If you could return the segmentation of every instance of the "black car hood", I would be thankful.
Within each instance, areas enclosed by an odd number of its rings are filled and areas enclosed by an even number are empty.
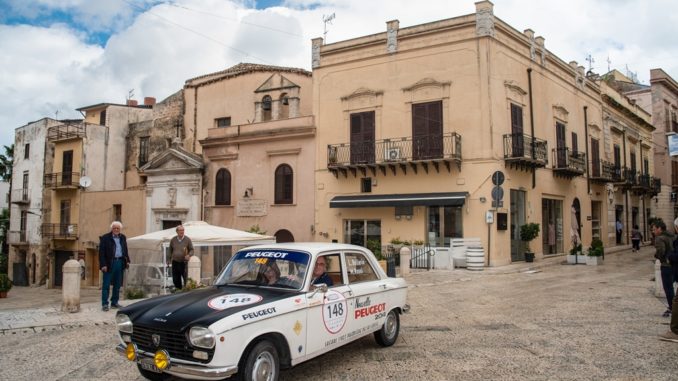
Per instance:
[[[122,308],[120,312],[128,315],[134,324],[166,330],[183,331],[186,327],[199,325],[206,327],[219,320],[231,315],[250,308],[299,295],[299,292],[280,291],[272,289],[254,288],[246,288],[234,286],[214,286],[207,288],[148,299]]]

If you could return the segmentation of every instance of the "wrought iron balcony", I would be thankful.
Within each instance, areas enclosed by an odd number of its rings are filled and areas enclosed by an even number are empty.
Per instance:
[[[614,181],[615,166],[611,163],[606,161],[600,160],[591,160],[591,171],[589,177],[591,181],[599,183],[606,183]]]
[[[80,177],[80,173],[76,172],[64,172],[60,173],[52,173],[44,175],[44,183],[45,187],[53,189],[73,189],[77,188],[79,183]]]
[[[504,144],[504,160],[511,166],[515,166],[522,169],[533,168],[538,168],[545,167],[548,163],[548,146],[546,141],[541,139],[535,138],[525,134],[506,134],[503,136]]]
[[[15,204],[30,204],[30,190],[26,188],[27,189],[16,189],[12,190],[11,195],[11,202]]]
[[[586,160],[585,153],[576,151],[572,151],[566,147],[552,149],[553,159],[553,170],[555,175],[570,178],[583,175],[586,170]]]
[[[332,144],[327,146],[327,168],[337,176],[341,172],[346,178],[349,172],[356,178],[358,169],[365,176],[368,169],[375,175],[378,169],[385,175],[387,169],[391,169],[392,173],[396,174],[399,167],[406,175],[408,166],[417,174],[418,167],[423,168],[428,174],[429,164],[439,173],[441,163],[450,172],[452,163],[456,164],[459,170],[461,166],[461,136],[454,132],[435,136],[411,137],[406,137],[373,141]]]
[[[638,182],[637,177],[638,173],[634,170],[626,167],[615,167],[614,183],[623,188],[629,189],[635,187]]]
[[[652,188],[650,192],[651,194],[651,196],[655,196],[660,193],[661,193],[661,179],[656,177],[652,177],[651,184],[652,184]]]
[[[48,129],[47,138],[50,141],[66,140],[68,139],[83,138],[85,135],[85,123],[78,123],[76,124],[64,124],[56,126],[51,127]]]
[[[43,223],[41,227],[42,236],[46,238],[56,239],[73,240],[77,239],[78,235],[78,225],[76,224]]]

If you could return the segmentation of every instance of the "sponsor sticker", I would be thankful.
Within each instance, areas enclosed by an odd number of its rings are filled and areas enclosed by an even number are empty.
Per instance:
[[[333,290],[331,290],[326,293],[324,300],[322,311],[324,325],[327,331],[333,334],[340,332],[343,328],[347,319],[348,311],[346,299],[342,294]]]
[[[229,308],[248,305],[252,304],[257,303],[262,300],[261,296],[253,294],[243,294],[229,294],[220,296],[213,298],[208,301],[208,307],[209,307],[215,310],[224,310]]]
[[[244,320],[254,319],[256,318],[268,315],[273,314],[277,311],[275,307],[269,307],[271,308],[266,308],[253,312],[242,314],[243,321]]]
[[[298,337],[301,333],[303,327],[302,326],[301,322],[298,320],[297,320],[293,327],[293,330]]]

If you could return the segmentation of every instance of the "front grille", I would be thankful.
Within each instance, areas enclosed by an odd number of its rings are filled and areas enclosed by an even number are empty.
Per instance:
[[[134,325],[133,330],[132,341],[137,345],[140,350],[152,353],[154,353],[159,349],[163,349],[167,351],[171,358],[181,359],[189,361],[194,361],[204,363],[210,362],[214,353],[213,349],[196,348],[208,353],[208,360],[203,360],[197,359],[192,356],[194,349],[188,342],[185,333],[167,330],[158,329],[157,327],[150,327]],[[159,346],[155,346],[152,339],[152,334],[156,334],[160,336],[160,341]]]

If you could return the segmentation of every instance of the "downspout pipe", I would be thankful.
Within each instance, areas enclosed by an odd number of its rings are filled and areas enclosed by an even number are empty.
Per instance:
[[[588,162],[591,162],[591,166],[594,164],[590,161],[589,150],[589,136],[588,127],[587,114],[588,106],[583,106],[584,117],[585,139],[585,151],[586,149],[585,155],[587,162],[586,167],[587,189],[587,193],[591,195],[591,184],[590,179],[589,166]]]
[[[532,84],[532,80],[531,78],[532,68],[527,68],[528,84],[529,101],[530,113],[530,123],[532,143],[531,144],[531,155],[533,160],[537,159],[536,158],[535,143],[534,118],[533,107]],[[532,166],[532,189],[536,188],[536,169]]]
[[[624,244],[628,243],[628,234],[629,230],[628,225],[629,218],[628,220],[629,214],[628,207],[629,203],[628,190],[624,190],[624,220],[625,218],[624,225],[626,228],[626,234],[622,235],[625,237]],[[627,164],[626,149],[626,131],[625,128],[622,134],[623,142],[622,140],[623,150],[623,157],[624,169],[628,170]]]

